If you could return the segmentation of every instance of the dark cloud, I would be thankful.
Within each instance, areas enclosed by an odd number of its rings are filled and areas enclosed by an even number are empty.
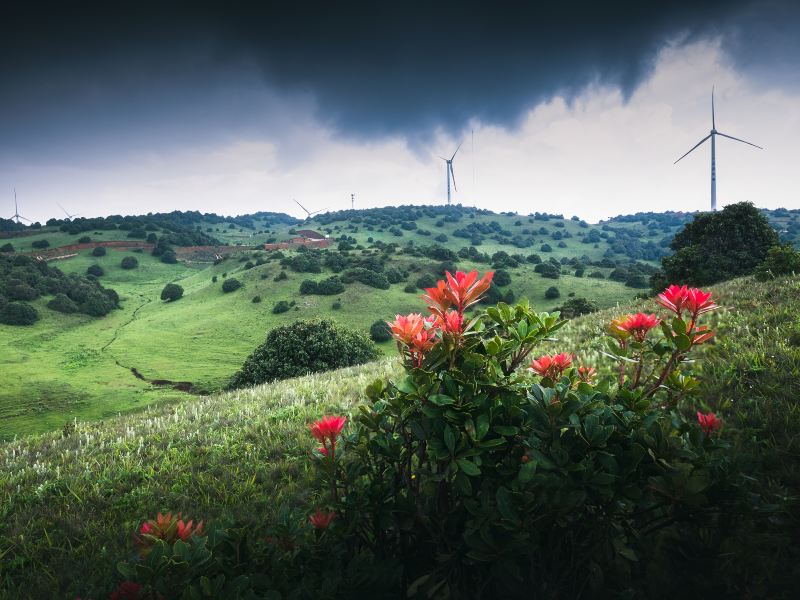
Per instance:
[[[668,42],[718,35],[742,67],[796,78],[798,3],[771,1],[675,1],[669,2],[376,2],[186,3],[76,3],[10,2],[0,9],[5,32],[0,41],[0,136],[19,144],[40,142],[43,135],[63,136],[124,130],[132,136],[158,132],[187,142],[201,131],[235,131],[276,125],[268,118],[254,125],[263,88],[315,98],[319,118],[346,134],[366,137],[389,134],[423,137],[438,127],[455,132],[471,118],[512,126],[528,107],[558,92],[568,96],[592,81],[617,85],[628,95],[650,70],[655,54]]]

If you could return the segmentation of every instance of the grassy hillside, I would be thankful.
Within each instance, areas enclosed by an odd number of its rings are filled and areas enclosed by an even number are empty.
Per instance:
[[[551,310],[572,296],[589,298],[603,308],[629,301],[643,289],[626,285],[626,277],[635,271],[646,275],[675,233],[692,215],[645,213],[617,218],[595,225],[547,214],[522,215],[440,207],[404,207],[328,213],[302,225],[325,233],[353,248],[342,253],[350,260],[379,262],[381,269],[398,268],[406,278],[383,291],[354,281],[336,296],[300,295],[299,286],[306,279],[318,281],[338,274],[324,265],[320,273],[302,273],[281,265],[269,252],[246,250],[217,264],[195,259],[168,265],[147,254],[111,250],[101,258],[84,249],[71,259],[50,263],[66,272],[85,273],[88,266],[98,264],[106,271],[100,282],[121,294],[121,308],[102,318],[57,313],[46,308],[49,296],[32,302],[43,318],[31,327],[0,326],[0,364],[5,384],[0,391],[0,439],[59,428],[69,421],[103,418],[159,402],[174,402],[191,396],[170,386],[151,385],[147,380],[190,383],[195,394],[219,391],[271,328],[300,318],[327,317],[366,331],[374,321],[419,308],[419,289],[404,291],[425,273],[440,275],[443,261],[431,258],[419,248],[437,246],[457,254],[450,264],[462,269],[497,269],[496,252],[518,257],[519,266],[506,267],[512,282],[499,290],[505,296],[528,297],[539,310]],[[298,221],[268,213],[232,218],[183,213],[178,223],[227,244],[252,244],[289,239]],[[117,226],[106,221],[80,223],[80,233],[59,231],[75,224],[56,222],[33,235],[8,239],[17,251],[30,251],[35,240],[48,239],[52,248],[89,236],[93,240],[127,239],[134,225],[162,237],[169,231],[148,222],[146,216],[119,219],[118,229],[85,229],[90,225]],[[167,282],[177,282],[186,290],[183,298],[171,304],[159,301],[160,291]],[[797,211],[773,212],[776,225],[789,236],[798,220]],[[559,279],[544,278],[527,258],[534,254],[543,261],[557,264]],[[244,287],[228,295],[220,289],[225,277],[239,278]],[[272,308],[279,299],[296,303],[290,311],[273,315]],[[139,268],[126,271],[119,266],[123,256],[135,256],[139,262]],[[472,245],[483,263],[458,255]],[[561,298],[546,299],[545,290],[556,285]],[[320,255],[338,254],[337,244]],[[382,351],[392,353],[392,343],[383,343]],[[274,281],[281,271],[288,275],[285,280]],[[576,276],[577,267],[584,268],[583,277]],[[290,260],[297,252],[283,252]],[[132,367],[146,380],[135,377]]]
[[[159,510],[182,510],[196,518],[262,522],[277,514],[285,503],[301,506],[314,505],[306,486],[309,480],[307,457],[313,446],[305,424],[324,413],[351,411],[363,397],[364,387],[374,379],[399,373],[399,363],[389,358],[369,365],[196,399],[100,422],[78,422],[59,431],[0,445],[0,555],[3,559],[0,583],[13,598],[37,598],[56,589],[73,595],[90,593],[129,544],[128,534],[141,519]],[[797,405],[800,386],[800,277],[766,283],[740,279],[714,288],[722,309],[713,314],[718,341],[707,345],[703,386],[697,402],[719,412],[727,422],[725,434],[741,450],[763,456],[752,472],[765,471],[770,482],[763,494],[787,501],[800,489],[800,409]],[[610,370],[610,360],[601,355],[598,337],[608,319],[632,308],[627,306],[572,320],[550,348],[577,351],[582,361]],[[800,526],[796,497],[793,512],[781,516],[790,528]],[[768,572],[769,556],[753,567],[764,570],[764,579],[783,575]],[[636,308],[654,309],[652,301],[639,301]],[[775,546],[776,555],[786,549]]]

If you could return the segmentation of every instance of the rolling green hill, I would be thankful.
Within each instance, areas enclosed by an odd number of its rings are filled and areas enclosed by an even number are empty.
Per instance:
[[[617,218],[596,225],[540,213],[525,216],[459,207],[404,207],[328,213],[302,223],[291,217],[269,213],[230,218],[194,213],[49,222],[34,235],[7,238],[17,252],[34,252],[33,242],[47,240],[51,249],[88,237],[93,241],[142,239],[142,233],[171,241],[171,245],[206,242],[247,246],[290,239],[297,228],[318,230],[336,240],[328,250],[267,252],[245,248],[221,261],[189,256],[175,264],[166,264],[147,253],[109,249],[105,256],[95,257],[90,249],[79,250],[76,257],[48,263],[68,273],[83,273],[94,263],[103,267],[102,284],[119,292],[121,308],[102,318],[58,313],[47,308],[48,295],[32,301],[42,319],[28,327],[0,325],[0,364],[4,385],[0,391],[0,439],[54,429],[73,419],[99,419],[159,402],[172,402],[220,390],[270,328],[301,318],[331,317],[344,324],[365,330],[376,320],[419,309],[417,281],[424,275],[440,277],[443,268],[507,270],[511,284],[494,289],[495,298],[529,298],[538,309],[551,310],[572,296],[589,298],[601,309],[629,301],[647,285],[647,277],[677,231],[692,215],[647,213]],[[345,284],[345,291],[332,296],[299,294],[302,281],[344,276],[355,266],[382,273],[397,270],[401,280],[382,290],[357,281]],[[787,235],[797,231],[798,211],[774,211],[770,216]],[[167,304],[159,300],[161,290],[167,282],[176,282],[186,290],[182,299]],[[234,277],[244,285],[235,292],[223,293],[222,281]],[[310,256],[320,263],[318,272],[303,272],[303,259]],[[295,302],[290,311],[274,315],[272,307],[278,301]],[[138,269],[124,270],[119,264],[126,255],[138,259]],[[538,262],[550,263],[558,279],[543,277]],[[560,298],[546,298],[545,291],[557,286]],[[392,353],[392,343],[382,344],[384,353]]]
[[[352,411],[362,399],[365,387],[376,378],[396,375],[401,369],[393,357],[367,365],[194,399],[169,407],[151,407],[142,412],[100,422],[73,422],[61,430],[0,445],[0,554],[3,560],[0,586],[15,598],[37,598],[57,590],[67,598],[101,589],[130,542],[128,533],[145,517],[161,509],[183,510],[194,517],[209,520],[234,518],[241,522],[263,523],[278,514],[286,502],[300,507],[313,506],[306,458],[314,445],[306,424],[323,414]],[[800,414],[795,401],[800,389],[800,280],[796,277],[764,283],[743,278],[713,288],[721,309],[710,315],[718,340],[704,346],[703,402],[725,418],[727,436],[739,451],[753,443],[763,463],[757,467],[776,476],[764,494],[791,500],[786,486],[799,485],[797,465]],[[631,309],[654,310],[653,301],[638,302],[572,320],[547,350],[575,349],[581,361],[609,372],[613,361],[601,355],[600,335],[607,320]],[[763,574],[778,579],[787,574]]]

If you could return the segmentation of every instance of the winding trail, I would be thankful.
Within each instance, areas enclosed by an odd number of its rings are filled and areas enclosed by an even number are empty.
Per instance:
[[[128,371],[135,377],[140,380],[159,387],[170,387],[178,391],[196,395],[208,395],[207,391],[195,387],[192,382],[184,381],[177,382],[165,379],[148,379],[135,367],[122,364],[111,351],[107,349],[117,340],[122,329],[135,321],[139,311],[153,300],[143,294],[137,294],[142,300],[141,304],[132,312],[130,318],[115,329],[114,333],[111,339],[101,348],[101,352],[106,352],[112,357],[116,365]]]

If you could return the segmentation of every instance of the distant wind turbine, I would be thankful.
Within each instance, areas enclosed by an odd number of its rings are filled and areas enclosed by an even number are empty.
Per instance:
[[[463,143],[463,140],[459,145],[456,150],[453,154],[450,159],[439,156],[446,164],[447,195],[447,204],[450,205],[451,203],[451,190],[450,183],[452,178],[453,187],[454,191],[457,191],[453,168],[453,161],[455,156]]]
[[[20,219],[31,223],[31,221],[19,214],[18,210],[18,206],[16,192],[14,187],[14,193],[15,213],[9,218],[13,219],[11,220],[16,219],[16,221],[19,225]]]
[[[58,203],[56,201],[57,206],[64,212],[68,219],[72,219],[76,217],[81,216],[80,214],[71,214],[62,206]]]
[[[704,138],[677,160],[674,164],[680,161],[710,138],[711,140],[711,210],[715,211],[717,206],[716,197],[716,169],[715,146],[715,137],[718,135],[756,147],[763,150],[764,148],[752,143],[746,141],[723,133],[716,130],[715,125],[714,96],[714,88],[712,85],[712,100],[711,104],[712,112],[712,128],[709,135]]]
[[[305,212],[306,212],[307,216],[307,220],[312,218],[311,217],[316,214],[324,211],[328,209],[326,208],[311,212],[307,210],[304,206],[294,199],[294,202]]]

